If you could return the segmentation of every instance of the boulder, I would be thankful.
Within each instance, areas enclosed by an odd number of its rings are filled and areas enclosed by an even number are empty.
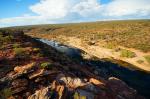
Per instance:
[[[36,91],[33,95],[29,96],[28,99],[51,99],[52,95],[52,90],[51,92],[50,87],[46,87],[46,88]]]
[[[104,86],[105,84],[103,82],[98,80],[94,78],[90,78],[89,81],[89,82],[95,84],[93,85],[98,85],[101,86],[99,85]]]
[[[77,77],[72,78],[74,77],[65,76],[64,74],[63,74],[59,74],[61,75],[58,75],[56,79],[57,81],[66,85],[66,87],[70,88],[74,88],[74,89],[78,87],[86,85],[86,81],[85,83],[84,80]]]
[[[14,68],[14,71],[18,73],[22,74],[30,72],[30,71],[35,65],[34,61],[33,63],[28,64],[23,66],[18,66]]]
[[[114,77],[110,77],[108,80],[108,83],[107,84],[110,89],[110,91],[111,89],[113,93],[120,96],[121,97],[125,98],[126,99],[135,99],[137,95],[137,94],[136,90],[135,90],[131,88],[125,83],[119,79]]]

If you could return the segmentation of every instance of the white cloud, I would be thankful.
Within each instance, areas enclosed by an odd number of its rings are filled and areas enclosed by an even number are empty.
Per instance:
[[[24,15],[18,17],[10,18],[6,18],[0,19],[0,27],[5,26],[23,25],[36,24],[55,23],[73,22],[77,22],[83,20],[83,21],[96,20],[112,19],[135,18],[150,18],[150,8],[149,3],[150,5],[150,0],[113,0],[106,4],[102,4],[97,0],[40,0],[40,1],[29,7],[29,9],[36,15],[30,15],[25,13]]]
[[[41,0],[40,2],[36,4],[31,6],[30,9],[35,13],[41,16],[48,17],[50,19],[61,18],[66,16],[68,12],[70,7],[69,8],[69,3],[71,3],[67,0]]]
[[[73,12],[75,12],[81,15],[82,16],[86,16],[93,15],[95,13],[100,12],[101,5],[99,4],[97,0],[84,0],[80,2],[73,7]]]
[[[104,15],[107,16],[117,16],[115,17],[122,16],[127,16],[132,15],[145,16],[150,15],[150,0],[113,0],[113,1],[106,5],[105,4],[103,8],[104,12]]]
[[[14,26],[27,25],[41,24],[43,23],[47,24],[45,23],[55,23],[51,20],[49,20],[44,17],[40,16],[32,16],[27,15],[20,17],[8,18],[0,19],[0,27]]]

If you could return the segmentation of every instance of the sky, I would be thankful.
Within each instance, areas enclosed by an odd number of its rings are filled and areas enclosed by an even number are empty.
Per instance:
[[[138,19],[150,19],[150,0],[0,0],[0,27],[19,26],[24,25],[45,24],[53,24],[66,23],[87,22],[91,21],[112,20],[117,20]]]

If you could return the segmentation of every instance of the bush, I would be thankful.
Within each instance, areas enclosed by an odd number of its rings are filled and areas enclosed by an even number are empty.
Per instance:
[[[0,98],[5,99],[10,98],[8,97],[12,96],[12,92],[10,88],[6,88],[0,91]]]
[[[24,48],[14,48],[15,55],[16,54],[23,54],[25,52]]]
[[[2,31],[1,33],[0,31],[0,35],[3,35]]]
[[[133,52],[129,50],[122,49],[121,52],[121,57],[125,57],[130,58],[136,57],[136,54]]]
[[[144,56],[148,63],[150,64],[150,55],[146,55],[148,56]]]
[[[20,44],[16,43],[14,45],[13,43],[13,48],[20,48]]]
[[[38,48],[33,48],[33,51],[36,52],[40,52],[40,49]]]
[[[75,92],[74,97],[74,99],[86,99],[86,96],[82,96],[77,92]]]
[[[75,99],[79,99],[79,94],[76,92],[75,91],[74,98]]]
[[[52,64],[49,62],[43,62],[45,63],[41,63],[40,67],[44,69],[51,69],[52,68]]]
[[[4,41],[7,42],[11,42],[13,38],[14,37],[10,35],[5,37],[4,36]]]
[[[13,37],[14,36],[8,35],[9,36],[4,36],[0,35],[0,42],[3,43],[8,43],[12,41]]]
[[[23,58],[27,56],[27,54],[24,48],[14,48],[14,52],[16,57],[19,58]]]
[[[112,43],[108,43],[104,46],[109,49],[113,49],[116,48],[116,45]]]
[[[43,54],[42,53],[38,53],[37,52],[36,57],[43,57]]]
[[[141,64],[145,61],[142,60],[137,60],[137,63]]]

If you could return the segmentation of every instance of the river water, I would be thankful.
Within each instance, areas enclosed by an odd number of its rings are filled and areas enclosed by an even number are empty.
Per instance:
[[[65,54],[72,58],[75,58],[79,60],[81,64],[85,64],[85,65],[94,67],[96,69],[94,70],[93,70],[96,74],[107,79],[108,78],[114,76],[112,77],[116,77],[127,83],[129,86],[137,90],[138,93],[144,96],[148,99],[150,99],[150,74],[142,71],[131,69],[130,69],[126,67],[121,65],[118,61],[114,60],[113,61],[113,62],[109,60],[105,59],[101,60],[100,59],[90,60],[84,60],[80,54],[84,52],[79,49],[64,45],[58,42],[51,40],[41,39],[37,39],[37,40],[42,42],[56,49],[56,50]],[[127,67],[130,67],[130,64],[128,64],[129,66]]]

